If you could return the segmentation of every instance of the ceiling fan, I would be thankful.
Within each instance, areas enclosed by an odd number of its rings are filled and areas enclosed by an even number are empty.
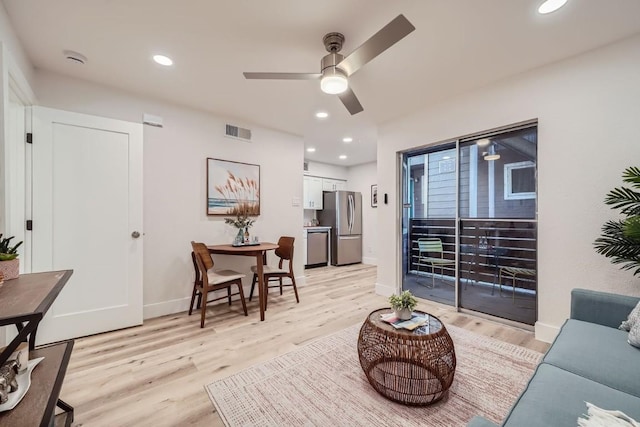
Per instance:
[[[348,84],[348,77],[413,31],[415,27],[401,14],[394,19],[346,57],[339,53],[342,48],[345,39],[343,34],[335,32],[328,33],[323,38],[324,45],[329,54],[323,57],[321,61],[321,73],[243,72],[246,79],[274,79],[297,80],[309,80],[320,79],[321,91],[330,94],[337,94],[351,115],[361,112],[363,108],[358,99]]]

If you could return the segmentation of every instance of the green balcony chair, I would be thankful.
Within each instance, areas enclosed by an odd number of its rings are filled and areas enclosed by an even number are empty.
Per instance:
[[[443,273],[444,267],[451,266],[455,267],[456,261],[444,257],[443,245],[441,240],[438,238],[419,238],[417,241],[419,250],[418,261],[418,271],[420,271],[420,266],[425,264],[431,267],[432,279],[432,288],[435,288],[435,268],[439,267],[441,271],[441,277],[444,277]]]

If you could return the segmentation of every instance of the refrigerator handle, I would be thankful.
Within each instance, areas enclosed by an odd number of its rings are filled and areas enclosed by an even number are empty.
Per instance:
[[[349,194],[347,197],[347,215],[348,227],[349,235],[351,232],[351,197]]]
[[[354,202],[353,195],[349,194],[348,198],[349,204],[349,231],[350,235],[352,233],[354,216],[354,205],[353,200]]]

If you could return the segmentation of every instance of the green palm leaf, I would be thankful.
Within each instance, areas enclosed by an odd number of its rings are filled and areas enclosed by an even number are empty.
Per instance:
[[[640,168],[638,167],[629,167],[624,171],[623,176],[623,181],[627,183],[631,183],[636,188],[640,188]]]
[[[640,216],[635,216],[627,219],[624,224],[623,229],[624,234],[627,238],[640,241]]]
[[[640,189],[640,167],[628,167],[623,174],[623,182],[631,184],[634,189],[623,187],[615,188],[606,195],[605,203],[615,209],[620,209],[621,214],[627,217],[618,221],[609,220],[602,227],[602,235],[594,241],[594,246],[597,252],[611,259],[612,264],[620,264],[623,270],[632,270],[634,275],[640,275],[640,192],[633,190]]]
[[[640,192],[637,192],[625,187],[616,188],[608,193],[605,199],[605,203],[608,205],[612,205],[612,209],[621,209],[621,213],[625,215],[640,215]]]

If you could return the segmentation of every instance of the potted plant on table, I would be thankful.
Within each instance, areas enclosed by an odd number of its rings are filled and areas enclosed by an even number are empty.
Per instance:
[[[3,238],[1,233],[0,235],[0,274],[4,280],[8,280],[16,278],[19,276],[19,262],[17,250],[23,242],[22,241],[11,247],[11,240],[15,237]]]
[[[408,290],[403,292],[399,295],[393,295],[389,297],[389,302],[397,317],[402,320],[407,320],[411,319],[413,311],[417,305],[417,300]]]

